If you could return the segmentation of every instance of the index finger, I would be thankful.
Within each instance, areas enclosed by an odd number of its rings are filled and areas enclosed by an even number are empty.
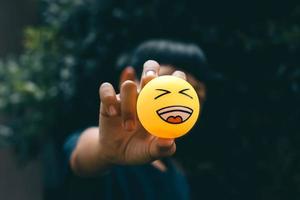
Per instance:
[[[172,75],[182,79],[185,80],[186,80],[186,74],[184,72],[177,70],[175,72],[174,71]]]

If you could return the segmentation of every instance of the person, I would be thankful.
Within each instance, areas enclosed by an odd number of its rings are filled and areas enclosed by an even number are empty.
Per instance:
[[[139,199],[190,199],[189,187],[183,172],[178,165],[170,156],[174,154],[176,150],[175,140],[159,138],[151,135],[144,129],[137,118],[136,109],[136,104],[138,93],[149,81],[158,76],[165,75],[173,75],[187,80],[195,89],[202,105],[206,97],[205,79],[209,78],[209,71],[203,51],[197,45],[167,40],[150,40],[139,45],[130,55],[119,60],[119,66],[128,66],[121,69],[120,80],[120,91],[118,95],[110,83],[102,83],[99,90],[100,101],[99,122],[99,127],[91,127],[70,136],[65,143],[64,149],[71,176],[68,187],[68,199],[126,199],[130,200]]]

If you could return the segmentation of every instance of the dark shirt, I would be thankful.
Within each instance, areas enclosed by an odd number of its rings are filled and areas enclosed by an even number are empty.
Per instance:
[[[81,178],[71,173],[71,171],[68,166],[67,179],[67,199],[77,200],[75,199],[96,200],[109,200],[113,199],[136,200],[166,200],[170,199],[175,200],[184,200],[189,199],[189,188],[186,180],[181,170],[175,165],[174,161],[168,158],[161,161],[167,166],[167,171],[163,172],[156,168],[150,164],[131,166],[114,166],[106,174],[99,177],[91,178]],[[66,155],[66,163],[69,163],[70,156],[75,147],[80,135],[79,133],[71,135],[64,145],[64,151]]]

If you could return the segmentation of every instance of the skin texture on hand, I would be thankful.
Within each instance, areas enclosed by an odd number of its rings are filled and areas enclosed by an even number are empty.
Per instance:
[[[160,66],[157,62],[149,60],[145,63],[143,72],[140,83],[135,82],[135,77],[134,70],[129,68],[121,77],[120,90],[120,94],[117,95],[113,87],[110,83],[104,83],[100,86],[99,95],[101,101],[99,115],[99,128],[92,128],[85,131],[80,138],[75,149],[72,154],[71,159],[71,167],[78,175],[92,175],[100,173],[106,170],[112,165],[132,165],[148,163],[163,157],[170,156],[175,153],[176,147],[174,139],[167,139],[159,138],[149,134],[141,125],[137,117],[136,110],[136,106],[138,91],[151,80],[158,76]],[[185,73],[176,70],[172,75],[185,79]]]

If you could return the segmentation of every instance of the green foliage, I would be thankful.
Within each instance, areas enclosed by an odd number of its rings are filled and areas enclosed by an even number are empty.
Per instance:
[[[56,122],[55,120],[59,114],[59,104],[62,100],[70,97],[72,93],[73,88],[71,84],[72,74],[71,70],[72,58],[60,58],[55,41],[56,30],[48,28],[40,27],[37,28],[28,28],[25,32],[25,51],[18,59],[9,58],[0,63],[0,107],[3,126],[10,130],[10,134],[4,134],[6,139],[16,144],[19,149],[21,154],[27,157],[35,154],[53,129]]]

